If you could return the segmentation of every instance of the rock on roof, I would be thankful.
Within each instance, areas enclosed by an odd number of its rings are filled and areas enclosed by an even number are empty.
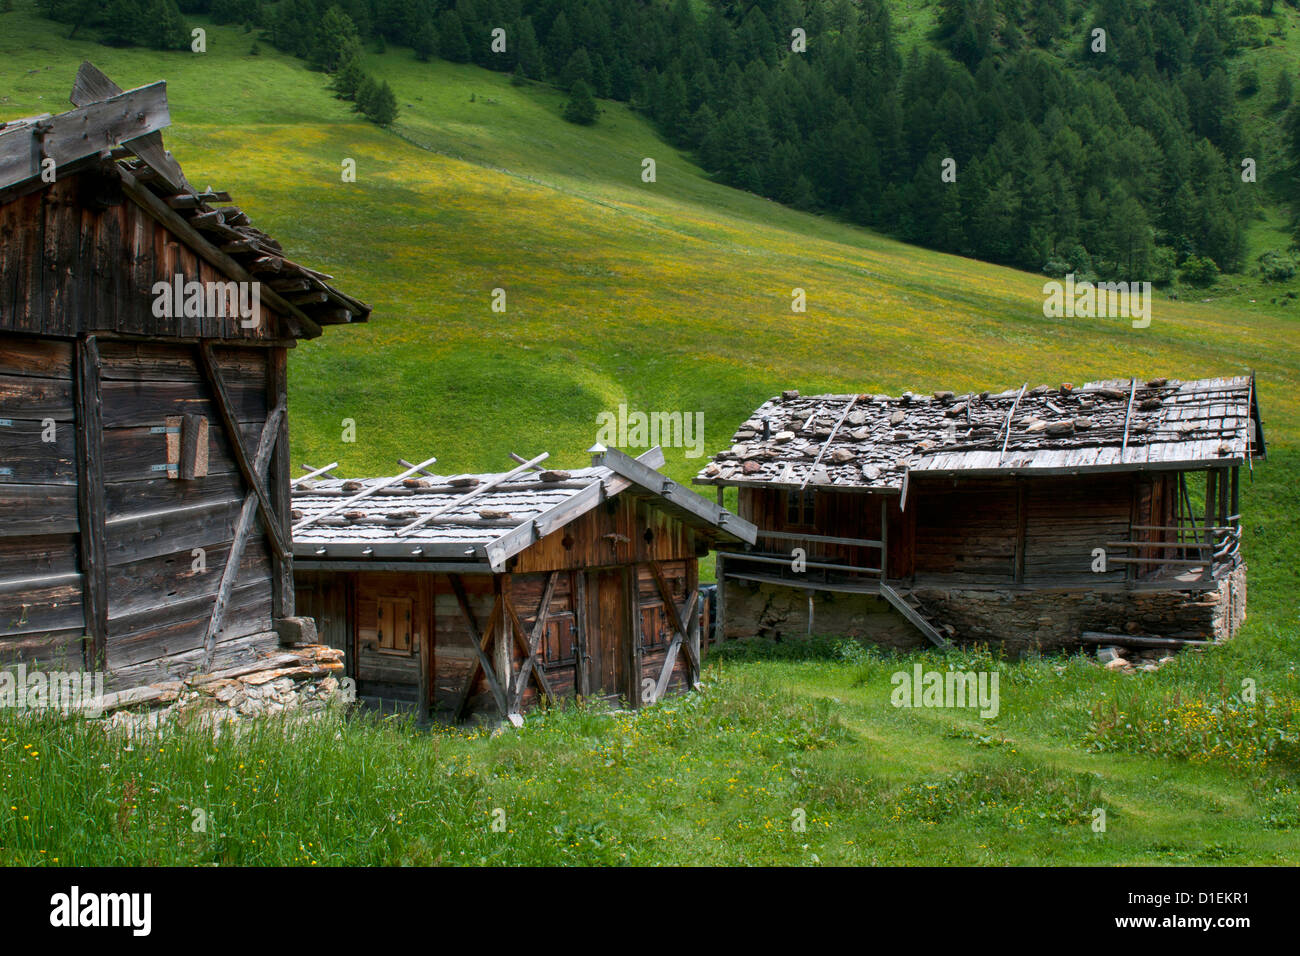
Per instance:
[[[867,489],[901,490],[907,472],[978,474],[1065,474],[1094,470],[1133,470],[1239,464],[1265,455],[1253,376],[1197,380],[1099,381],[1076,387],[1068,385],[961,394],[941,390],[930,395],[802,395],[789,390],[763,404],[736,430],[731,448],[716,455],[694,480],[703,484],[797,487],[816,484]]]
[[[477,562],[487,560],[494,570],[501,570],[506,559],[609,498],[636,485],[638,492],[659,496],[664,507],[714,537],[753,543],[755,527],[654,470],[664,462],[662,452],[656,447],[637,459],[602,448],[592,467],[567,470],[545,470],[447,476],[423,474],[399,480],[392,478],[302,480],[294,486],[292,499],[293,551],[299,557]],[[370,494],[340,509],[339,505],[369,490]]]

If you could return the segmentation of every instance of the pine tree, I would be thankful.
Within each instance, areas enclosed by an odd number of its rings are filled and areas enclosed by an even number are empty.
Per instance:
[[[470,61],[470,50],[461,19],[454,10],[446,10],[440,16],[437,28],[439,40],[439,50],[442,57],[453,62],[465,63]]]
[[[574,85],[570,99],[566,105],[563,115],[564,119],[572,123],[583,125],[590,125],[595,122],[597,115],[597,105],[587,84],[579,79]]]
[[[414,40],[413,47],[417,60],[421,62],[429,62],[439,48],[439,39],[431,19],[425,18],[417,30]]]
[[[331,88],[339,98],[350,101],[355,100],[366,77],[360,62],[359,53],[354,53],[341,63],[330,83]]]
[[[333,72],[346,60],[359,53],[361,45],[355,25],[347,14],[338,5],[331,5],[325,13],[312,39],[310,60],[315,67],[326,72]]]
[[[590,88],[592,79],[593,69],[591,60],[585,48],[580,47],[574,52],[565,65],[559,77],[559,85],[561,89],[572,92],[579,80]]]

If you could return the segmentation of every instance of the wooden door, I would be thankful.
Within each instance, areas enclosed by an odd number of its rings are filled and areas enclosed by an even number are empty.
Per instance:
[[[594,601],[593,613],[589,613],[588,618],[595,625],[587,636],[588,670],[588,685],[593,696],[617,696],[625,692],[625,643],[621,637],[626,627],[627,611],[623,575],[620,569],[604,569],[589,573],[588,593]]]

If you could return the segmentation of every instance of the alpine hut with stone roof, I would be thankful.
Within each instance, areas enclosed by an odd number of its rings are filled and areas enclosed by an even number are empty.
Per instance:
[[[318,620],[320,640],[344,651],[346,668],[359,696],[450,721],[476,715],[514,719],[542,699],[587,698],[621,699],[636,707],[696,683],[702,649],[697,559],[714,547],[754,544],[755,527],[658,472],[664,455],[656,446],[638,458],[596,446],[591,467],[566,471],[543,469],[545,454],[498,474],[436,475],[422,462],[393,477],[346,481],[320,477],[329,469],[318,469],[294,481],[293,528],[298,608]]]
[[[92,65],[84,63],[75,80],[72,111],[0,124],[0,663],[106,672],[105,687],[130,690],[212,669],[244,666],[278,643],[310,639],[310,624],[295,615],[290,541],[286,374],[287,350],[327,325],[367,319],[368,307],[334,288],[328,277],[292,262],[274,239],[256,229],[225,193],[193,188],[158,133],[170,121],[163,82],[124,92]]]
[[[726,637],[831,633],[858,635],[901,647],[953,639],[1002,643],[1012,652],[1106,641],[1152,647],[1231,637],[1244,617],[1246,580],[1240,548],[1239,479],[1265,452],[1254,377],[1250,376],[1193,381],[1122,380],[973,394],[804,396],[790,390],[760,406],[736,432],[730,449],[717,455],[697,476],[696,483],[738,489],[738,513],[758,527],[758,547],[729,550],[718,557],[719,625]]]

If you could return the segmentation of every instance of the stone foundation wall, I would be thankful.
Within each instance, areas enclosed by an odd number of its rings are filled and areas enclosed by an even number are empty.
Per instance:
[[[912,592],[932,619],[957,628],[957,641],[1002,644],[1011,654],[1055,650],[1078,645],[1082,631],[1102,631],[1204,640],[1224,640],[1235,636],[1246,615],[1246,567],[1242,565],[1204,591],[1154,590],[1098,590],[1066,589],[1015,591],[919,588]]]
[[[728,580],[724,582],[724,621],[720,622],[721,639],[761,637],[780,640],[801,639],[809,634],[809,605],[807,593],[802,589],[767,583]],[[928,643],[922,635],[899,615],[883,598],[875,595],[829,592],[813,592],[812,633],[819,635],[839,635],[861,639],[900,649],[911,649]]]
[[[1246,615],[1246,568],[1244,564],[1204,590],[1104,590],[1072,588],[1015,590],[922,587],[911,591],[933,623],[955,627],[957,642],[1000,644],[1011,654],[1076,647],[1083,631],[1103,631],[1205,640],[1224,640],[1235,636]],[[726,580],[721,638],[799,639],[809,634],[807,593],[801,589],[775,584]],[[903,650],[928,646],[928,641],[882,598],[872,595],[814,592],[812,634],[852,637]]]
[[[312,644],[280,649],[251,663],[210,673],[195,675],[183,681],[167,681],[110,694],[96,703],[108,725],[125,728],[132,733],[155,730],[176,722],[194,720],[215,729],[257,717],[291,713],[307,717],[324,712],[332,703],[349,703],[350,689],[339,680],[343,670],[343,652],[323,645]]]

